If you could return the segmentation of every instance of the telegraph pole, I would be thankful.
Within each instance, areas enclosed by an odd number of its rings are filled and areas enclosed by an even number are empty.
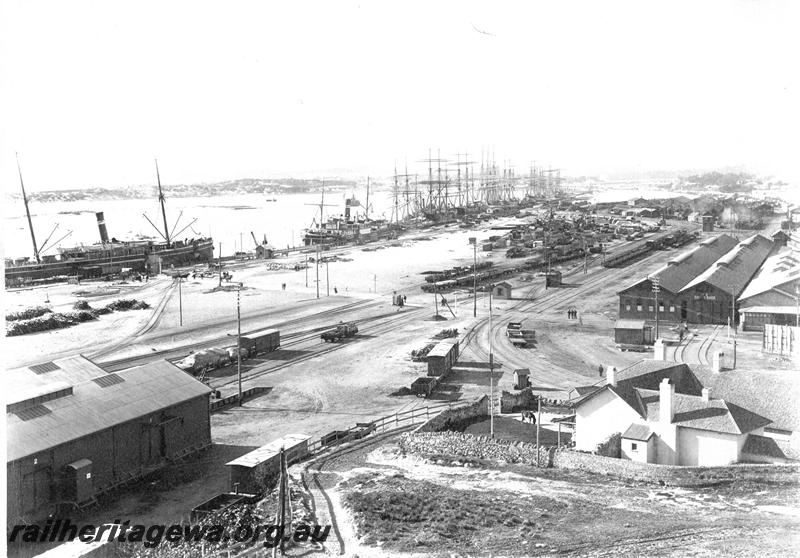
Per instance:
[[[733,329],[733,368],[736,369],[737,351],[737,330],[735,322],[735,285],[731,284],[731,325]]]
[[[182,290],[181,292],[182,277],[178,277],[179,301],[179,311],[180,321],[179,325],[181,326],[183,325],[182,316]]]
[[[238,389],[238,405],[241,406],[243,397],[242,392],[241,356],[241,325],[240,302],[240,292],[243,284],[240,282],[237,290],[237,367]]]
[[[476,237],[470,237],[469,241],[473,246],[474,257],[473,272],[473,317],[475,318],[477,315],[477,276],[476,272],[477,256],[476,257],[477,249],[477,244]]]
[[[375,273],[373,276],[374,285],[373,290],[376,295],[377,293],[377,276]]]
[[[796,327],[800,327],[800,283],[795,286],[795,294],[797,307],[796,312]]]
[[[318,299],[320,298],[319,289],[319,268],[320,248],[318,244],[317,247],[317,257],[315,258],[316,276],[316,298]]]
[[[329,263],[327,257],[325,261],[326,267],[326,296],[330,297],[329,278],[329,272],[328,265]]]
[[[489,286],[489,347],[490,345],[489,358],[490,386],[490,438],[494,436],[493,420],[494,414],[493,376],[493,328],[492,305],[492,298],[493,284]]]
[[[655,313],[656,323],[655,338],[659,340],[659,315],[658,294],[660,291],[660,286],[659,277],[654,277],[656,278],[651,278],[652,290],[655,296]]]
[[[305,283],[306,289],[308,286],[308,255],[306,252],[305,259]]]

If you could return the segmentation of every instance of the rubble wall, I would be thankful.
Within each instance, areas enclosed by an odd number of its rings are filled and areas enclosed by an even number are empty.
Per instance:
[[[664,484],[679,486],[688,486],[747,480],[757,482],[792,483],[800,483],[800,464],[738,464],[726,466],[705,467],[687,466],[671,466],[636,462],[629,460],[605,457],[593,454],[569,450],[556,451],[551,462],[553,467],[591,472],[606,475],[647,482],[660,482]]]
[[[470,405],[453,409],[446,409],[418,427],[414,432],[437,432],[445,430],[454,430],[475,421],[478,417],[488,416],[489,412],[488,401],[488,396],[483,396],[481,399]]]
[[[555,452],[554,448],[542,447],[541,451],[537,453],[537,445],[529,443],[495,439],[485,436],[477,436],[456,432],[418,432],[406,433],[400,437],[399,446],[404,452],[428,457],[438,456],[463,457],[509,463],[519,463],[536,465],[538,456],[539,465],[543,467],[551,467],[552,457]]]

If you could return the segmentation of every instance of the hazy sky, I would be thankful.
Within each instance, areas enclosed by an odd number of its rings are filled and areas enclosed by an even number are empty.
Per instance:
[[[800,179],[797,145],[800,126],[798,3],[794,2],[406,2],[234,2],[6,0],[2,3],[2,104],[0,166],[4,188],[18,189],[14,152],[19,152],[27,187],[32,190],[153,183],[153,157],[158,157],[165,184],[287,174],[306,175],[340,170],[391,175],[395,161],[416,164],[432,146],[447,157],[466,150],[479,161],[482,147],[493,148],[498,163],[509,158],[521,174],[533,160],[560,167],[570,175],[626,169],[659,169],[742,165],[789,179]]]

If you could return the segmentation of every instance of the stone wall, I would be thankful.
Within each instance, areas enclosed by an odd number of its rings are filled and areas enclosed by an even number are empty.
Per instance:
[[[399,441],[400,448],[405,452],[428,457],[435,456],[456,456],[509,463],[537,464],[537,448],[535,444],[505,440],[499,440],[484,436],[477,436],[456,432],[413,432],[402,435]],[[552,457],[555,452],[554,448],[543,447],[538,456],[539,462],[542,467],[551,467]]]
[[[800,483],[800,464],[743,464],[714,467],[699,467],[673,466],[643,463],[569,450],[555,451],[552,461],[552,466],[560,468],[587,471],[600,474],[647,482],[658,482],[675,486],[692,486],[746,480],[757,482],[788,483]]]
[[[414,432],[437,432],[445,430],[456,430],[464,427],[470,424],[480,417],[489,416],[488,396],[483,396],[479,400],[472,404],[454,409],[446,409],[418,427]]]

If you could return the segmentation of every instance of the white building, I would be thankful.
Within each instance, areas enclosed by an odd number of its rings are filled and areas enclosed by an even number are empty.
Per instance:
[[[607,371],[607,382],[576,403],[575,443],[578,450],[593,451],[613,434],[621,433],[621,458],[643,462],[673,465],[700,466],[726,465],[737,461],[784,461],[788,459],[777,446],[775,436],[764,430],[773,420],[713,395],[713,389],[704,386],[688,365],[654,361],[642,361],[618,372],[611,366]]]

